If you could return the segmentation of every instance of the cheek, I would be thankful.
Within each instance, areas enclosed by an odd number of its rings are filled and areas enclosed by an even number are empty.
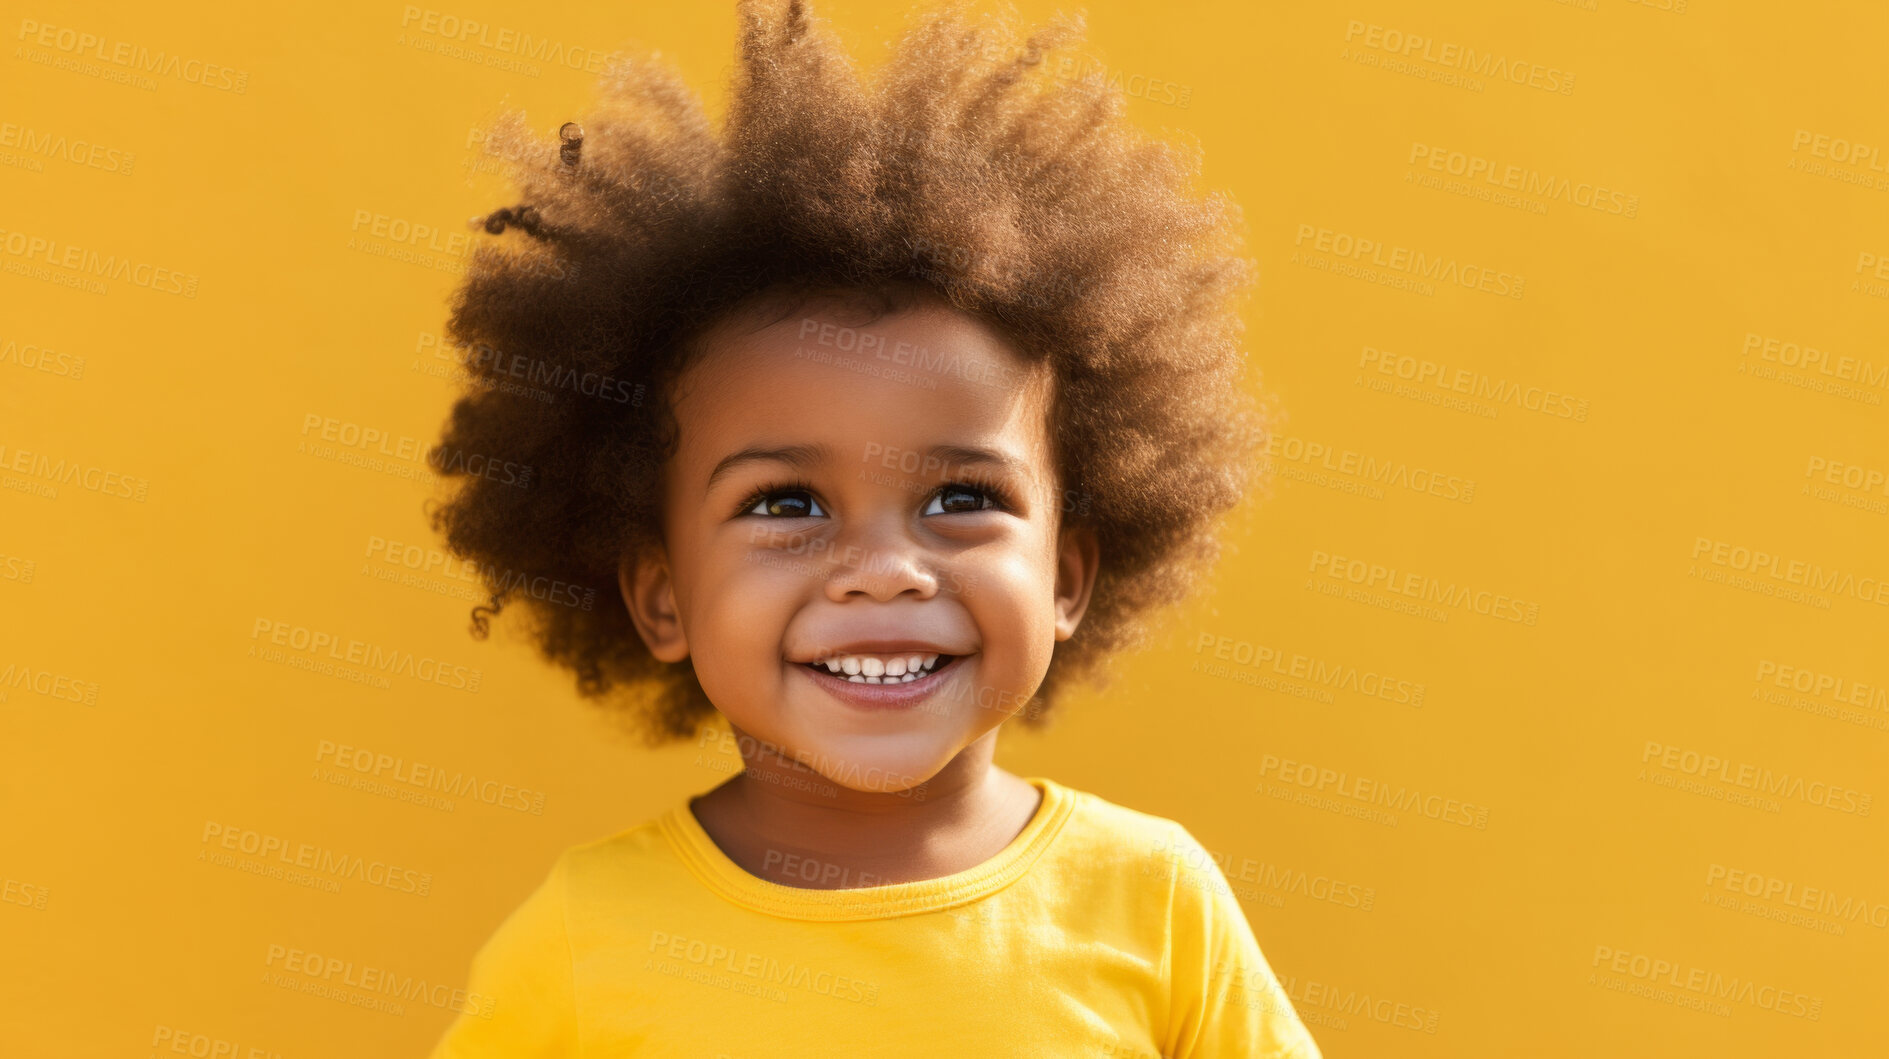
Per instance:
[[[994,559],[966,567],[962,576],[963,600],[986,638],[986,654],[1028,658],[1040,651],[1045,665],[1054,641],[1054,567],[1047,557],[1032,549],[1019,549]]]
[[[701,682],[714,698],[722,688],[737,694],[743,686],[751,688],[780,664],[782,635],[804,592],[804,576],[795,571],[796,557],[782,553],[748,549],[743,541],[701,551],[696,576],[681,604],[692,656]]]

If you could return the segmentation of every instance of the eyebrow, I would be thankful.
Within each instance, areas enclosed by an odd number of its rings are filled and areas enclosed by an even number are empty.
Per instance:
[[[807,444],[776,447],[750,446],[724,457],[709,475],[704,491],[711,491],[718,479],[744,464],[756,462],[780,462],[803,468],[829,459],[832,451],[824,445]],[[1029,468],[1023,462],[1004,452],[980,447],[953,445],[938,445],[930,448],[927,453],[946,469],[967,464],[988,464],[1025,479],[1031,478]]]
[[[830,451],[824,445],[793,445],[781,447],[750,446],[725,457],[719,462],[708,477],[706,490],[712,491],[716,481],[726,473],[746,463],[771,461],[783,462],[796,467],[804,467],[829,459]]]
[[[946,467],[968,464],[992,464],[1025,480],[1031,477],[1029,469],[1023,462],[1005,453],[991,449],[953,445],[937,445],[929,449],[929,455],[942,461]]]

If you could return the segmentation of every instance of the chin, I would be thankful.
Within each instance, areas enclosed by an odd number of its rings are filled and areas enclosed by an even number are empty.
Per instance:
[[[801,762],[837,786],[864,793],[908,794],[922,800],[924,785],[947,766],[960,748],[938,744],[935,739],[914,740],[910,732],[898,736],[851,733],[842,736],[810,739],[793,748]]]

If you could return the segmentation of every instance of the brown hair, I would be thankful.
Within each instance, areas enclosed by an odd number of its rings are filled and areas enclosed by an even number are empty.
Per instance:
[[[1095,531],[1103,559],[1089,609],[1075,637],[1060,644],[1025,725],[1041,726],[1055,691],[1144,635],[1143,613],[1181,598],[1216,552],[1215,523],[1255,481],[1265,418],[1243,389],[1238,300],[1252,273],[1241,253],[1238,210],[1225,196],[1194,193],[1200,152],[1141,134],[1124,119],[1122,93],[1087,62],[1078,78],[1053,60],[1081,31],[1080,19],[1056,19],[1023,40],[1008,20],[947,8],[917,19],[874,79],[864,80],[802,4],[745,0],[730,111],[717,131],[683,82],[663,66],[642,59],[613,66],[592,111],[544,140],[512,114],[493,132],[494,151],[509,158],[522,201],[482,219],[489,233],[516,227],[525,237],[483,241],[454,303],[448,333],[464,350],[472,384],[454,406],[433,465],[459,484],[433,518],[455,553],[482,563],[491,604],[474,609],[475,635],[508,604],[522,604],[541,654],[574,672],[582,695],[628,707],[653,742],[690,736],[713,711],[688,663],[662,664],[644,649],[615,586],[622,556],[660,540],[660,480],[675,434],[665,399],[697,335],[740,303],[777,288],[889,291],[917,284],[1000,329],[1028,361],[1050,363],[1056,383],[1050,423],[1067,521]],[[526,489],[447,463],[440,452],[500,454],[535,471]],[[532,589],[546,582],[595,589],[593,606]]]

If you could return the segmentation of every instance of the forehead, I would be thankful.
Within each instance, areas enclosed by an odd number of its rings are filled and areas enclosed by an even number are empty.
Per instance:
[[[821,445],[843,458],[858,460],[890,451],[927,451],[943,444],[998,449],[1048,478],[1048,414],[1051,376],[1048,365],[1028,363],[998,332],[968,314],[930,301],[871,319],[839,307],[812,305],[779,319],[734,319],[705,336],[699,355],[678,380],[674,404],[679,430],[677,461],[683,478],[703,478],[722,455],[753,445]]]

